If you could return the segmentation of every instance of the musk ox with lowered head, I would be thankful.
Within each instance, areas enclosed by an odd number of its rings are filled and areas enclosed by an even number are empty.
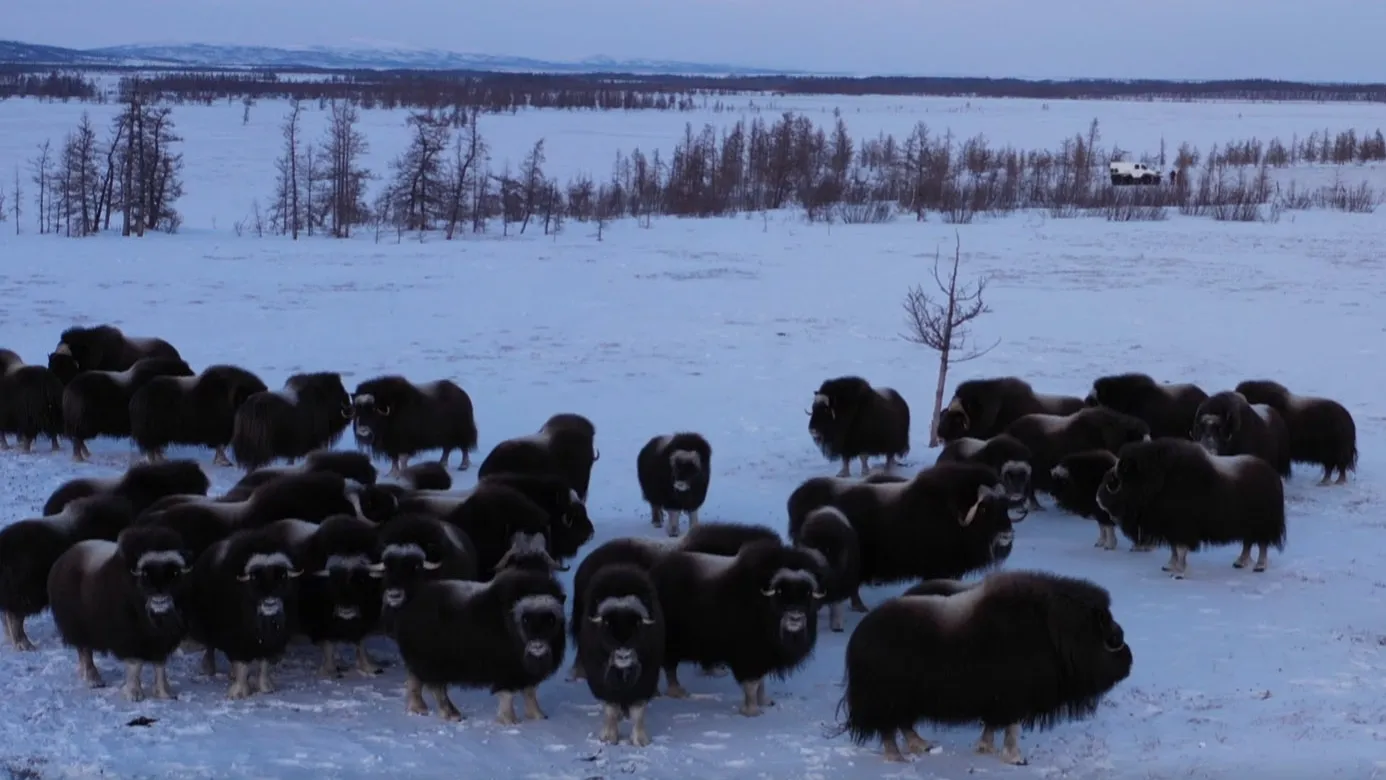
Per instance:
[[[149,381],[160,376],[185,377],[194,375],[192,369],[181,360],[168,358],[144,358],[122,371],[85,371],[73,378],[64,389],[62,402],[64,430],[70,440],[75,462],[85,462],[91,457],[86,441],[100,436],[120,438],[131,436],[130,401],[133,395]]]
[[[471,463],[471,452],[477,448],[478,433],[472,400],[466,391],[453,381],[441,380],[418,384],[398,375],[385,375],[360,383],[353,394],[355,411],[354,432],[357,443],[375,455],[389,457],[392,461],[391,476],[397,475],[413,455],[428,450],[441,449],[440,463],[445,467],[453,449],[461,450],[460,472],[467,470]]]
[[[910,414],[908,404],[898,392],[891,388],[875,388],[864,378],[856,376],[843,376],[824,381],[814,395],[811,409],[806,412],[809,417],[808,429],[815,443],[829,461],[840,459],[843,464],[837,476],[850,476],[851,459],[860,459],[862,476],[867,473],[869,456],[885,456],[887,472],[909,452]]]
[[[128,337],[119,328],[109,325],[100,325],[92,327],[72,327],[63,331],[53,353],[48,357],[49,367],[65,384],[82,371],[124,371],[141,359],[154,358],[182,360],[181,354],[168,341],[153,337]]]
[[[670,537],[679,535],[680,515],[687,515],[690,528],[697,524],[699,510],[705,501],[710,484],[712,451],[709,442],[701,435],[690,431],[652,437],[637,454],[637,475],[643,499],[651,506],[651,522],[656,527],[663,526],[667,512],[667,533]]]
[[[1106,475],[1117,463],[1117,456],[1104,449],[1094,449],[1075,453],[1063,457],[1051,470],[1051,491],[1058,507],[1081,517],[1094,519],[1099,527],[1099,539],[1093,546],[1108,550],[1115,550],[1117,546],[1116,526],[1110,515],[1097,504],[1097,493]],[[1137,551],[1139,546],[1133,544],[1132,550]]]
[[[165,529],[127,528],[114,541],[84,540],[65,552],[55,563],[46,582],[55,625],[64,644],[77,650],[79,677],[92,688],[105,685],[94,661],[94,655],[109,653],[125,664],[124,696],[135,703],[145,698],[141,678],[144,665],[154,666],[154,698],[175,699],[167,678],[166,662],[186,635],[186,625],[179,608],[190,563],[178,535]]]
[[[1129,537],[1171,547],[1171,560],[1162,568],[1180,580],[1186,574],[1187,554],[1206,545],[1223,545],[1241,541],[1243,550],[1232,566],[1238,568],[1249,566],[1253,544],[1260,549],[1253,571],[1265,571],[1269,546],[1284,549],[1286,530],[1283,485],[1273,466],[1251,455],[1219,456],[1208,453],[1201,445],[1184,439],[1165,438],[1130,445],[1120,452],[1116,466],[1106,475],[1095,499]]]
[[[125,498],[108,495],[96,495],[70,501],[61,513],[47,517],[21,520],[0,528],[0,614],[3,618],[6,638],[17,650],[35,650],[34,646],[27,636],[24,623],[28,617],[38,614],[48,606],[48,577],[53,565],[64,552],[82,541],[95,540],[113,541],[135,519],[130,504]]]
[[[848,733],[858,746],[879,737],[888,761],[904,761],[896,737],[902,733],[910,753],[926,753],[934,747],[914,730],[919,721],[954,727],[980,721],[983,728],[977,752],[995,753],[994,732],[1005,730],[1000,760],[1013,765],[1027,764],[1018,744],[1022,727],[1042,730],[1094,715],[1103,697],[1130,675],[1134,659],[1121,626],[1111,614],[1109,592],[1089,581],[1033,571],[996,572],[973,586],[949,580],[922,582],[865,615],[849,639],[846,650],[846,691],[839,708],[846,718],[838,733]]]
[[[969,380],[959,383],[950,402],[940,413],[937,429],[938,437],[945,442],[966,437],[986,440],[1004,432],[1007,426],[1016,419],[1027,414],[1068,415],[1084,407],[1083,400],[1077,397],[1036,393],[1028,382],[1015,377],[1000,377]]]
[[[1325,470],[1320,484],[1328,484],[1334,470],[1338,472],[1337,484],[1346,483],[1347,471],[1356,469],[1358,455],[1355,421],[1344,405],[1329,398],[1296,395],[1280,384],[1270,380],[1250,380],[1239,383],[1235,390],[1253,404],[1264,404],[1279,412],[1289,430],[1291,460],[1320,466]]]
[[[7,434],[15,435],[21,452],[31,452],[34,441],[40,436],[49,437],[54,453],[60,449],[59,437],[63,432],[62,402],[63,384],[56,374],[44,366],[25,364],[18,354],[6,349],[0,349],[0,450],[10,449]]]
[[[583,613],[574,613],[574,623],[580,623],[577,639],[588,687],[593,696],[603,704],[603,723],[599,738],[606,744],[619,743],[619,721],[628,716],[632,722],[631,743],[638,748],[652,743],[644,722],[649,701],[656,696],[660,671],[663,667],[665,632],[663,611],[648,571],[629,564],[612,564],[599,569],[592,578],[585,595]]]
[[[365,638],[376,630],[381,615],[384,567],[380,566],[377,525],[369,520],[351,515],[334,515],[323,520],[297,550],[297,560],[307,575],[300,579],[299,629],[323,651],[319,674],[331,678],[338,677],[337,644],[351,644],[355,651],[355,670],[365,677],[379,674],[380,668],[370,659],[364,644]]]
[[[1288,478],[1291,474],[1292,465],[1289,430],[1282,416],[1273,407],[1262,404],[1253,405],[1238,392],[1224,391],[1213,394],[1199,406],[1190,431],[1190,438],[1200,443],[1210,453],[1223,456],[1250,455],[1259,457],[1271,464],[1282,477]]]
[[[343,434],[355,411],[351,400],[337,371],[292,374],[281,389],[253,394],[239,406],[234,417],[231,447],[234,460],[243,470],[252,471],[281,458],[291,462],[313,451],[332,447]]]
[[[536,434],[504,440],[495,446],[483,461],[477,472],[480,479],[492,474],[502,473],[553,474],[563,477],[582,502],[586,503],[592,468],[601,455],[595,447],[595,425],[584,416],[571,413],[559,413],[549,418]]]
[[[946,442],[935,463],[960,462],[980,463],[990,467],[998,474],[1011,500],[1019,504],[1028,503],[1029,508],[1039,508],[1032,482],[1032,461],[1035,455],[1019,439],[1007,434],[999,434],[988,439],[968,437],[957,438]]]
[[[118,496],[128,501],[135,515],[139,515],[160,499],[169,496],[205,496],[210,487],[210,480],[198,464],[190,460],[176,460],[152,464],[139,464],[129,467],[121,476],[112,478],[78,478],[67,481],[55,489],[44,504],[43,515],[48,516],[59,514],[72,501],[94,495]]]
[[[566,651],[563,605],[566,599],[560,584],[550,575],[528,570],[504,570],[488,583],[454,580],[438,580],[422,584],[396,616],[394,635],[407,670],[406,708],[411,714],[429,714],[422,693],[426,689],[431,692],[443,720],[460,720],[463,716],[448,696],[447,686],[486,687],[498,695],[499,705],[496,721],[507,726],[520,723],[513,706],[516,692],[522,695],[526,719],[546,719],[537,699],[537,686],[555,673]]]
[[[377,529],[378,562],[372,567],[383,575],[381,622],[387,633],[393,633],[394,616],[404,606],[414,591],[423,583],[435,580],[476,580],[478,572],[475,546],[463,531],[435,517],[425,514],[401,514]]]
[[[1101,406],[1142,419],[1149,427],[1152,438],[1172,437],[1185,439],[1199,407],[1209,395],[1197,385],[1187,383],[1160,383],[1142,372],[1102,376],[1095,380],[1085,402],[1088,407]]]
[[[1065,455],[1090,449],[1103,449],[1117,454],[1125,444],[1150,439],[1151,428],[1139,418],[1107,408],[1093,406],[1065,416],[1042,414],[1025,415],[1012,422],[1005,432],[1023,443],[1032,452],[1032,487],[1037,490],[1051,491],[1051,471]]]
[[[224,466],[233,465],[224,451],[231,442],[236,411],[250,396],[268,390],[263,381],[248,370],[232,365],[211,365],[195,376],[166,376],[152,379],[131,395],[129,403],[131,437],[142,453],[151,460],[161,460],[169,445],[203,446],[214,450],[213,464]]]
[[[368,486],[377,484],[377,472],[368,455],[357,452],[328,450],[324,449],[307,453],[301,462],[293,466],[261,467],[247,473],[220,497],[219,501],[242,501],[249,498],[256,489],[283,476],[319,472],[333,473],[362,485]]]

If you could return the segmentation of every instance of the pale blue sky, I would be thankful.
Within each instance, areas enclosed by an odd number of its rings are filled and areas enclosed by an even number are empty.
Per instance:
[[[193,42],[268,45],[386,45],[569,60],[600,54],[618,58],[652,58],[831,71],[1008,76],[1032,78],[1107,77],[1201,78],[1250,77],[1386,82],[1386,0],[195,0],[0,0],[1,37],[79,47],[148,42]]]

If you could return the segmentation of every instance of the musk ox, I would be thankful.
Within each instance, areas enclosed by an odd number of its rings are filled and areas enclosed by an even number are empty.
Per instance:
[[[92,327],[74,327],[64,330],[54,351],[50,356],[51,363],[57,355],[57,362],[65,364],[78,372],[91,371],[125,371],[141,359],[156,358],[182,360],[181,354],[168,342],[160,338],[146,337],[128,337],[119,328],[109,325],[100,325]]]
[[[440,463],[445,467],[454,448],[462,453],[459,471],[466,471],[471,466],[471,452],[477,448],[478,434],[472,401],[468,393],[453,381],[445,380],[416,384],[399,375],[385,375],[358,384],[352,398],[355,409],[354,432],[357,444],[377,456],[390,457],[392,462],[391,476],[397,475],[411,457],[426,450],[441,449]]]
[[[479,578],[484,581],[490,579],[501,566],[501,561],[514,544],[516,533],[525,537],[544,536],[546,549],[552,557],[552,532],[549,512],[518,489],[487,478],[479,480],[476,488],[466,495],[417,493],[401,501],[397,511],[401,513],[419,513],[430,514],[461,529],[474,542],[478,557]]]
[[[370,659],[364,644],[365,638],[376,630],[382,607],[384,569],[379,564],[378,525],[366,519],[350,515],[335,515],[322,521],[297,551],[298,561],[308,575],[300,579],[299,627],[309,640],[321,648],[323,657],[318,673],[325,677],[338,677],[337,644],[350,644],[355,648],[356,671],[365,677],[379,674],[380,668]]]
[[[218,499],[222,501],[244,501],[258,488],[283,476],[320,472],[332,473],[362,485],[374,485],[377,481],[377,472],[368,455],[359,452],[324,450],[319,450],[306,454],[301,462],[293,466],[261,467],[246,474]]]
[[[559,582],[550,575],[528,570],[513,569],[502,572],[488,583],[442,579],[422,584],[398,613],[395,623],[395,637],[407,671],[406,708],[409,713],[426,715],[429,711],[422,694],[426,688],[432,695],[443,720],[460,720],[463,716],[448,696],[448,685],[471,688],[486,687],[499,696],[497,721],[506,726],[520,723],[513,706],[516,693],[522,695],[526,719],[546,719],[537,699],[537,686],[553,675],[565,654],[566,644],[563,628],[565,595]]]
[[[1002,564],[1010,554],[1014,538],[1011,503],[996,473],[986,465],[970,463],[944,463],[922,470],[907,482],[887,483],[853,482],[830,477],[809,479],[792,493],[787,503],[790,539],[798,539],[810,511],[827,506],[837,508],[850,522],[860,554],[859,584],[880,585],[915,579],[956,577]],[[855,587],[849,595],[854,611],[867,610]]]
[[[968,437],[957,438],[946,442],[935,463],[960,462],[982,463],[997,472],[1011,500],[1019,504],[1028,504],[1028,508],[1034,509],[1041,508],[1035,496],[1032,481],[1032,463],[1034,456],[1028,447],[1018,439],[1008,434],[999,434],[987,439]]]
[[[503,485],[518,491],[544,510],[549,518],[547,538],[551,556],[558,561],[565,562],[575,557],[583,546],[594,536],[595,529],[582,500],[563,478],[544,474],[498,473],[486,476],[478,485]]]
[[[19,355],[9,350],[0,349],[0,450],[10,449],[7,434],[15,435],[21,452],[31,452],[34,441],[40,436],[48,436],[54,452],[60,450],[59,436],[63,433],[62,403],[63,383],[54,372],[44,366],[25,364]]]
[[[119,533],[130,525],[135,516],[127,499],[111,495],[95,495],[70,501],[58,515],[21,520],[0,529],[0,614],[3,618],[7,641],[18,650],[35,650],[34,646],[27,636],[24,623],[27,618],[40,613],[48,606],[48,577],[53,565],[63,553],[78,543],[89,540],[115,541]]]
[[[805,551],[769,540],[747,543],[734,558],[675,550],[661,557],[649,572],[666,620],[664,664],[667,696],[682,699],[689,695],[678,679],[678,664],[693,661],[705,669],[724,664],[743,691],[742,716],[760,716],[763,707],[773,705],[764,685],[767,675],[782,679],[806,663],[815,649],[817,638],[816,612],[824,595],[820,588],[817,559]]]
[[[585,598],[592,581],[598,571],[607,566],[618,564],[632,565],[647,572],[667,554],[679,548],[672,540],[637,537],[624,537],[610,540],[596,547],[583,558],[574,575],[572,593],[572,619],[569,625],[569,633],[576,648],[576,656],[569,676],[570,680],[582,679],[585,675],[580,638],[582,627],[582,615],[588,614]]]
[[[1092,407],[1064,416],[1041,414],[1024,415],[1007,426],[1007,434],[1022,442],[1032,453],[1032,489],[1049,492],[1052,488],[1051,471],[1065,455],[1090,449],[1104,449],[1116,454],[1126,444],[1151,438],[1151,429],[1139,418],[1103,407]]]
[[[382,574],[382,604],[381,621],[387,632],[392,634],[395,616],[419,586],[432,580],[477,580],[478,569],[475,545],[463,531],[437,518],[424,514],[406,514],[397,516],[377,530],[378,561],[372,568]]]
[[[92,688],[105,686],[94,662],[95,653],[110,654],[125,664],[124,697],[135,703],[145,698],[141,677],[145,664],[154,666],[154,698],[175,699],[167,677],[166,662],[186,634],[186,625],[179,608],[190,563],[178,535],[165,529],[127,528],[114,541],[84,540],[66,551],[54,564],[46,583],[56,629],[64,644],[77,652],[79,678]]]
[[[1099,377],[1094,383],[1084,403],[1088,406],[1103,406],[1143,420],[1150,427],[1150,435],[1154,438],[1170,437],[1186,438],[1198,408],[1208,397],[1207,393],[1196,385],[1187,383],[1157,383],[1151,376],[1141,373],[1126,373]]]
[[[236,410],[252,395],[267,391],[267,387],[259,377],[247,370],[233,365],[211,365],[195,376],[165,376],[152,379],[131,395],[129,403],[131,437],[142,453],[151,460],[161,460],[169,445],[199,446],[214,449],[213,464],[223,466],[233,465],[224,451],[231,441]]]
[[[1188,552],[1211,546],[1242,542],[1242,552],[1232,566],[1242,569],[1250,564],[1253,544],[1260,549],[1253,571],[1262,572],[1266,570],[1269,545],[1283,551],[1286,534],[1283,484],[1270,463],[1251,455],[1221,456],[1209,454],[1201,445],[1184,439],[1163,438],[1127,446],[1120,454],[1116,466],[1106,475],[1095,500],[1114,519],[1128,537],[1171,548],[1170,561],[1162,568],[1180,580],[1186,573]]]
[[[856,376],[844,376],[824,381],[814,395],[811,409],[806,412],[809,417],[808,430],[814,442],[829,461],[841,459],[843,465],[837,476],[850,476],[850,461],[856,458],[861,462],[861,475],[867,474],[869,456],[886,456],[885,470],[889,471],[909,452],[910,410],[904,398],[892,388],[874,388],[863,378]]]
[[[903,735],[910,753],[925,753],[935,747],[914,730],[919,721],[953,727],[981,721],[983,728],[976,752],[995,753],[995,731],[1005,730],[1000,760],[1013,765],[1027,764],[1018,744],[1022,727],[1041,730],[1095,715],[1102,698],[1129,676],[1134,661],[1123,630],[1111,615],[1109,592],[1088,581],[1030,570],[994,573],[972,586],[949,580],[922,582],[864,616],[847,642],[845,693],[838,709],[846,718],[837,733],[848,733],[857,745],[880,738],[887,761],[904,761],[896,736]]]
[[[177,495],[190,496],[206,496],[211,482],[198,463],[190,460],[175,460],[152,464],[139,464],[129,467],[121,476],[112,478],[76,478],[61,484],[49,497],[43,506],[43,515],[48,516],[59,514],[72,501],[94,495],[118,496],[128,501],[135,515],[139,515],[161,498]]]
[[[1117,456],[1106,450],[1094,449],[1071,454],[1064,457],[1051,470],[1051,490],[1057,506],[1080,517],[1095,519],[1099,528],[1099,539],[1093,546],[1108,550],[1115,550],[1117,546],[1116,526],[1112,518],[1097,504],[1097,493],[1106,475],[1117,463]]]
[[[264,527],[239,531],[207,548],[197,559],[189,576],[186,611],[190,637],[205,648],[202,671],[210,676],[215,673],[215,651],[221,651],[230,662],[232,683],[228,690],[229,699],[242,699],[251,696],[250,664],[259,661],[257,688],[262,694],[274,691],[270,665],[281,656],[296,631],[298,580],[302,572],[293,557],[298,540],[273,524]]]
[[[245,400],[237,409],[234,417],[231,447],[234,460],[243,470],[252,471],[281,458],[291,463],[315,450],[331,448],[343,434],[355,413],[351,400],[337,371],[293,374],[279,390],[256,393]]]
[[[666,530],[670,537],[679,535],[680,515],[687,515],[690,529],[698,523],[698,513],[706,498],[710,483],[712,451],[710,445],[702,435],[691,431],[652,437],[637,454],[637,476],[643,499],[651,506],[651,523],[658,528],[665,524],[664,514],[668,515]]]
[[[969,380],[959,383],[949,404],[940,413],[937,428],[938,437],[946,442],[965,437],[987,440],[1004,432],[1007,426],[1020,417],[1029,414],[1068,415],[1084,407],[1083,399],[1071,396],[1038,394],[1029,383],[1014,376]]]
[[[664,617],[654,585],[647,571],[629,564],[615,564],[601,568],[593,577],[585,596],[586,611],[573,617],[580,624],[577,640],[589,691],[603,706],[603,723],[599,738],[603,743],[614,744],[620,741],[619,724],[624,716],[632,720],[631,743],[638,748],[652,743],[644,722],[649,701],[656,696],[660,671],[663,667],[665,636]]]
[[[1252,404],[1269,406],[1278,412],[1288,427],[1292,460],[1321,466],[1325,470],[1320,484],[1327,485],[1334,471],[1338,472],[1337,484],[1346,483],[1347,471],[1356,469],[1358,455],[1355,422],[1349,411],[1340,403],[1329,398],[1295,395],[1281,384],[1268,380],[1249,380],[1238,384],[1235,390]]]
[[[478,479],[501,472],[541,474],[553,474],[563,477],[583,503],[587,501],[591,472],[601,453],[594,446],[595,426],[585,416],[569,413],[560,413],[549,418],[536,434],[501,441],[485,458],[478,470]]]
[[[399,474],[395,475],[393,483],[407,490],[437,490],[446,491],[452,489],[453,481],[451,475],[447,472],[445,464],[430,461],[426,461],[402,468]]]
[[[101,436],[118,438],[131,436],[130,400],[133,394],[154,378],[162,376],[179,377],[193,376],[192,370],[182,360],[166,358],[144,358],[122,371],[84,371],[69,382],[63,392],[62,407],[65,433],[71,441],[74,461],[85,462],[91,457],[86,441]]]
[[[1213,394],[1199,406],[1190,431],[1190,438],[1200,443],[1212,454],[1227,456],[1238,455],[1254,455],[1270,463],[1284,479],[1291,475],[1292,464],[1289,429],[1282,416],[1271,406],[1262,404],[1252,405],[1239,392],[1225,391]]]

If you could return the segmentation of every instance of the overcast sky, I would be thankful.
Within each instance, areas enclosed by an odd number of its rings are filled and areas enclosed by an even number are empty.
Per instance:
[[[1386,82],[1386,0],[821,0],[0,0],[1,37],[63,46],[92,47],[128,43],[203,43],[269,45],[396,46],[567,60],[596,55],[725,63],[763,67],[845,72],[1012,76],[1031,78],[1108,77],[1200,78],[1245,77]]]

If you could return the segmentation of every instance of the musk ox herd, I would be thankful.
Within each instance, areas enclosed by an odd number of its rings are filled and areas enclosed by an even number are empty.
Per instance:
[[[1257,379],[1216,394],[1134,373],[1099,377],[1086,397],[1041,394],[1015,376],[963,381],[936,421],[943,447],[934,463],[909,476],[893,473],[910,451],[910,410],[901,394],[857,376],[830,378],[813,393],[808,426],[812,441],[840,472],[807,478],[787,496],[784,528],[698,519],[712,486],[712,445],[699,433],[680,429],[652,436],[635,454],[636,484],[658,534],[612,538],[582,553],[597,531],[587,510],[592,471],[600,458],[593,421],[574,413],[554,414],[533,434],[501,441],[481,460],[474,488],[455,489],[447,461],[455,449],[465,471],[479,443],[471,397],[453,381],[376,377],[348,392],[336,372],[296,373],[275,391],[246,369],[224,364],[193,371],[170,343],[102,327],[68,329],[43,367],[0,349],[0,445],[28,451],[40,437],[83,462],[93,437],[128,437],[145,457],[116,478],[75,478],[56,488],[36,516],[0,528],[0,608],[10,648],[33,650],[24,623],[47,609],[86,686],[104,686],[96,656],[112,656],[124,665],[123,694],[133,702],[145,698],[144,667],[152,667],[152,697],[177,698],[166,667],[176,652],[202,653],[201,674],[214,677],[223,656],[232,700],[273,691],[275,665],[300,644],[317,648],[321,676],[340,676],[343,649],[356,675],[381,674],[365,643],[372,636],[393,641],[403,666],[402,697],[406,712],[462,719],[450,687],[494,692],[500,724],[546,718],[538,692],[573,652],[568,682],[583,681],[601,707],[600,740],[615,744],[627,718],[631,745],[651,744],[647,715],[654,698],[685,699],[678,668],[685,662],[736,681],[744,717],[774,705],[766,682],[791,676],[814,656],[824,607],[830,632],[844,632],[846,610],[864,613],[848,638],[838,734],[879,742],[891,762],[934,747],[915,727],[981,724],[978,751],[1021,765],[1020,732],[1092,716],[1105,695],[1130,675],[1134,658],[1105,588],[1086,580],[1039,571],[1005,569],[1021,521],[1047,511],[1040,494],[1068,513],[1097,521],[1099,549],[1116,549],[1118,529],[1137,551],[1169,548],[1165,571],[1182,580],[1190,551],[1241,543],[1234,566],[1261,572],[1286,539],[1284,488],[1294,462],[1320,466],[1323,484],[1342,484],[1357,462],[1356,425],[1342,404]],[[209,448],[215,465],[242,467],[241,480],[217,496],[199,463],[164,456],[173,445]],[[908,583],[904,593],[868,608],[860,588]],[[358,451],[332,448],[351,427]],[[558,579],[580,557],[569,588]],[[426,451],[441,458],[408,463]]]

